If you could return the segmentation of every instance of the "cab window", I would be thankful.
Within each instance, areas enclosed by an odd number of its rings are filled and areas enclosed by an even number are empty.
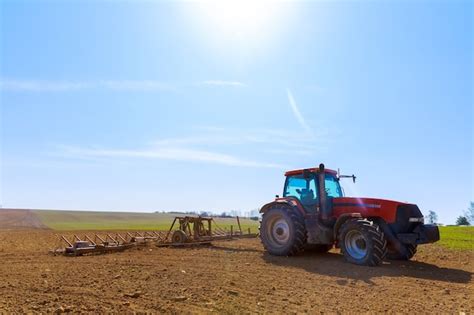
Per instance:
[[[316,183],[314,176],[311,176],[306,178],[302,175],[293,176],[287,177],[285,189],[283,195],[286,197],[291,196],[295,197],[299,199],[303,205],[310,205],[316,203],[317,195]]]
[[[336,198],[339,197],[343,197],[342,191],[338,180],[335,176],[330,174],[326,174],[325,177],[325,186],[326,192],[328,197],[332,197]]]

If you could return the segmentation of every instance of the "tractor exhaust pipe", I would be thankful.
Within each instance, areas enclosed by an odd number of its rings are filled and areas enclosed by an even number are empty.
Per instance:
[[[322,162],[319,166],[318,176],[319,188],[319,205],[321,216],[321,218],[323,222],[329,220],[329,219],[331,215],[331,211],[329,207],[328,207],[326,190],[325,187],[325,167],[323,163]]]

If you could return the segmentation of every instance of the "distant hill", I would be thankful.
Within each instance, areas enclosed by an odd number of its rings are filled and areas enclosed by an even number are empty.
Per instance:
[[[40,218],[36,215],[35,211],[24,209],[10,209],[0,208],[0,229],[11,229],[34,228],[47,228],[42,222]]]

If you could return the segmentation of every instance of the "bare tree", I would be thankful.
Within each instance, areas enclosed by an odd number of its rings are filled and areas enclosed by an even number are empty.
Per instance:
[[[430,224],[434,224],[437,223],[438,219],[438,217],[436,213],[437,212],[431,211],[429,211],[428,217],[428,221]]]
[[[474,202],[471,201],[470,204],[470,206],[467,211],[465,211],[464,215],[471,224],[474,224]]]

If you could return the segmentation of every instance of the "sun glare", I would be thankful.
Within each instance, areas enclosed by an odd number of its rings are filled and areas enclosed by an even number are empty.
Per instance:
[[[197,20],[201,32],[204,31],[205,35],[217,41],[222,45],[230,41],[248,48],[258,45],[261,46],[271,40],[277,34],[279,29],[288,21],[288,17],[284,9],[284,3],[279,1],[259,0],[241,0],[237,1],[231,0],[204,0],[197,3],[193,8],[190,13],[193,18]]]

